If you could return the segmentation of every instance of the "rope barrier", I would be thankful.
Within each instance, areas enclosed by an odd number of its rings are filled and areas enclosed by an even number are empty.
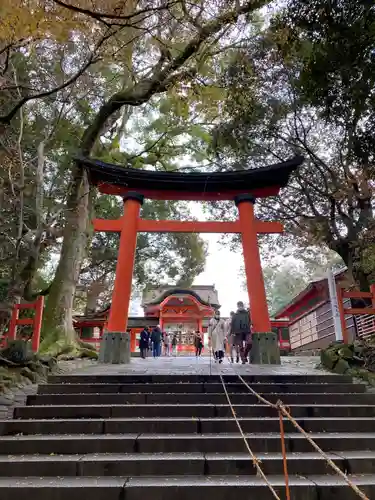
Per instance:
[[[290,497],[289,478],[287,460],[286,448],[285,443],[285,437],[284,426],[283,417],[281,411],[279,411],[279,418],[280,432],[281,446],[283,462],[283,466],[285,483],[286,496],[286,500],[290,500],[291,496]]]
[[[358,496],[364,500],[370,500],[348,477],[327,455],[313,440],[291,415],[286,406],[280,400],[275,404],[270,402],[254,390],[232,367],[234,371],[241,381],[256,398],[266,405],[275,409],[278,411],[280,420],[280,429],[283,429],[283,421],[283,416],[287,417],[292,423],[310,443],[315,450],[319,452],[330,466],[339,474]],[[291,499],[290,498],[287,469],[287,462],[285,448],[285,439],[281,435],[284,467],[284,472],[287,494],[287,500]]]
[[[355,484],[351,482],[347,475],[331,460],[327,455],[314,441],[295,420],[289,413],[281,401],[277,402],[279,403],[280,412],[289,419],[292,423],[304,436],[315,449],[324,457],[327,462],[346,482],[353,490],[358,496],[364,500],[370,500]]]
[[[247,449],[252,459],[253,464],[269,488],[273,495],[276,500],[281,500],[277,493],[273,487],[269,482],[266,476],[263,471],[259,465],[260,461],[255,455],[251,449],[249,445],[245,435],[239,422],[235,411],[229,397],[222,375],[218,373],[229,405],[234,418],[241,435],[244,440]]]

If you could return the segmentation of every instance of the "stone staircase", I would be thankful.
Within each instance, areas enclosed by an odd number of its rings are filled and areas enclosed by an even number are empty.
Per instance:
[[[37,395],[28,396],[27,405],[15,408],[13,420],[0,420],[0,500],[195,500],[201,496],[218,500],[254,499],[263,500],[274,498],[263,480],[258,476],[234,421],[218,376],[187,375],[57,375],[50,377],[48,384],[39,386]],[[258,391],[274,402],[279,399],[288,405],[300,424],[329,455],[332,459],[370,499],[375,498],[375,394],[366,393],[364,385],[351,383],[350,377],[329,375],[261,375],[244,377]],[[261,467],[283,500],[285,496],[278,418],[274,409],[258,404],[235,375],[224,377],[230,396],[250,445],[261,461]],[[349,500],[359,498],[312,448],[305,438],[294,429],[289,422],[285,422],[291,492],[293,500]]]

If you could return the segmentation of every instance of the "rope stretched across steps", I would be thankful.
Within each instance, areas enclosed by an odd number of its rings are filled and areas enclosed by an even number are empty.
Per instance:
[[[369,497],[358,488],[347,476],[327,455],[313,440],[292,416],[281,400],[280,400],[275,404],[270,402],[258,393],[245,381],[241,375],[237,373],[232,363],[231,364],[233,371],[252,394],[257,397],[257,399],[266,405],[275,409],[279,412],[279,415],[283,415],[291,421],[294,426],[306,438],[316,451],[320,453],[326,461],[345,481],[362,500],[370,500]],[[286,487],[288,490],[287,475],[285,475],[286,483]]]
[[[284,425],[282,416],[280,410],[279,413],[280,435],[281,443],[281,447],[282,453],[284,474],[285,484],[285,488],[286,500],[291,500],[290,488],[289,487],[289,476],[288,472],[286,451],[285,440]],[[244,436],[236,415],[235,411],[232,405],[231,405],[229,396],[226,389],[224,381],[221,375],[219,374],[221,381],[223,385],[226,396],[231,408],[232,413],[236,421],[237,426],[238,426],[248,448],[249,449],[248,443]],[[232,365],[232,364],[229,359],[228,353],[225,352],[228,362]],[[233,366],[232,367],[233,372],[238,376]],[[265,476],[263,477],[268,484],[269,484]]]
[[[229,405],[236,423],[241,435],[244,440],[247,450],[248,450],[253,462],[253,464],[269,488],[273,495],[276,500],[281,500],[277,493],[273,487],[269,482],[266,476],[261,468],[259,464],[260,460],[254,454],[249,445],[245,435],[239,422],[237,418],[236,413],[230,400],[222,375],[218,373]]]

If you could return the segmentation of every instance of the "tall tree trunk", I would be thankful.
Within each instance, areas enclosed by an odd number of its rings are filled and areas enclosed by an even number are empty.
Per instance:
[[[85,314],[89,314],[95,311],[97,306],[98,300],[101,293],[108,287],[108,283],[106,281],[106,276],[102,275],[96,280],[92,282],[89,286],[87,290],[87,296],[86,301]]]
[[[48,301],[44,316],[43,327],[43,341],[41,345],[41,350],[46,350],[53,344],[59,341],[62,343],[73,344],[76,339],[72,319],[74,297],[80,270],[87,246],[90,222],[89,217],[89,194],[90,188],[86,171],[77,165],[73,165],[73,178],[67,204],[66,217],[61,254],[56,273],[49,292]]]

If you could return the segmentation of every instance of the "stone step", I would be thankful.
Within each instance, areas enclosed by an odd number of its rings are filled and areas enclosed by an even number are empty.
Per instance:
[[[38,394],[99,394],[110,393],[114,394],[125,393],[151,393],[155,394],[178,393],[220,393],[224,391],[221,383],[168,383],[146,384],[137,383],[131,384],[74,384],[47,384],[39,385],[38,390]],[[297,383],[291,384],[277,383],[279,384],[262,383],[252,384],[252,387],[258,392],[267,393],[363,393],[367,390],[365,384],[348,384],[342,383],[318,384],[314,383],[308,384],[301,384]],[[225,385],[229,393],[239,393],[248,392],[243,383],[230,383]]]
[[[227,399],[225,393],[197,394],[182,393],[172,394],[131,393],[127,394],[61,394],[32,395],[27,397],[27,405],[64,405],[70,406],[79,405],[97,405],[154,404],[213,404],[218,405],[227,403]],[[345,394],[341,393],[311,393],[307,394],[303,393],[296,394],[274,393],[264,395],[268,401],[275,403],[280,400],[287,404],[375,404],[375,394],[371,393]],[[230,400],[232,404],[255,404],[260,401],[256,396],[248,392],[243,393],[235,393],[230,395]]]
[[[361,417],[353,418],[344,417],[326,418],[307,418],[297,419],[298,424],[307,432],[356,432],[359,428],[361,432],[371,432],[375,431],[375,417],[371,418],[365,418]],[[199,433],[203,434],[210,433],[226,433],[237,432],[238,428],[236,422],[233,418],[223,418],[203,419],[197,419]],[[274,418],[238,418],[243,431],[248,433],[265,432],[279,432],[280,428],[279,417]],[[294,432],[296,429],[290,420],[283,418],[285,432]],[[120,428],[124,429],[125,425],[119,423],[115,425],[119,432],[125,432]],[[173,424],[169,427],[177,434]],[[110,424],[105,428],[112,428]]]
[[[190,500],[200,496],[217,500],[237,500],[241,498],[264,500],[270,500],[274,497],[262,478],[221,476],[215,477],[209,476],[202,478],[190,477],[177,478],[169,477],[161,478],[147,477],[141,478],[131,477],[126,485],[125,492],[126,500],[139,500],[150,497],[154,500],[170,500],[178,498],[180,500]],[[344,480],[339,478],[315,475],[304,478],[294,476],[290,476],[291,500],[358,500],[358,495],[348,488]],[[356,477],[351,476],[350,479],[372,498],[375,491],[375,476],[371,475]],[[269,476],[267,479],[279,495],[284,499],[285,491],[285,481],[283,476]]]
[[[0,478],[0,500],[38,500],[42,498],[57,500],[81,500],[86,497],[92,500],[149,500],[195,500],[200,497],[211,498],[218,500],[237,500],[241,498],[264,500],[270,500],[274,498],[268,487],[262,478],[253,476],[203,476],[167,476],[165,477],[127,477],[89,478],[85,477],[33,478]],[[358,497],[341,478],[333,476],[310,475],[304,478],[291,475],[290,480],[291,500],[357,500]],[[370,474],[357,476],[352,475],[348,478],[355,484],[370,498],[374,498],[375,492],[375,475]],[[283,499],[285,492],[285,483],[284,476],[268,476],[269,482]]]
[[[101,453],[233,453],[246,453],[247,451],[244,441],[240,434],[181,434],[177,435],[169,434],[132,434],[63,435],[51,435],[0,436],[0,449],[2,454],[6,455],[29,454],[74,454]],[[329,452],[364,450],[375,451],[375,433],[342,433],[317,432],[309,434],[324,451]],[[246,437],[253,451],[266,453],[271,452],[281,452],[279,433],[267,433],[247,433]],[[288,452],[312,452],[312,446],[301,433],[286,433],[286,448]]]
[[[224,453],[247,452],[243,439],[239,433],[232,434],[225,434],[179,435],[161,435],[141,434],[136,441],[136,450],[142,453],[163,453],[184,452]],[[338,433],[318,432],[309,434],[324,451],[359,450],[375,450],[375,433]],[[280,433],[245,433],[251,448],[255,452],[280,452]],[[286,450],[292,452],[308,452],[312,450],[312,446],[301,433],[286,433]]]
[[[237,432],[237,426],[234,418],[156,418],[123,418],[101,419],[56,419],[50,420],[46,419],[24,420],[0,420],[0,435],[61,434],[116,434],[128,432],[141,433],[166,433],[183,434],[220,433]],[[304,417],[296,420],[306,432],[354,432],[360,428],[361,432],[370,432],[375,430],[375,418],[363,417],[340,417],[328,418]],[[279,432],[279,417],[250,418],[239,418],[243,432]],[[284,429],[288,432],[295,430],[289,419],[284,419]]]
[[[14,407],[14,419],[53,419],[57,418],[72,419],[82,418],[93,419],[123,418],[160,417],[212,418],[217,417],[233,417],[230,405],[196,404],[185,405],[181,404],[119,405],[78,405],[72,406],[58,405],[24,406]],[[375,405],[331,404],[299,404],[294,405],[289,404],[292,414],[295,418],[314,417],[375,417]],[[274,417],[276,412],[274,408],[263,405],[233,405],[238,417]]]
[[[67,374],[63,375],[50,375],[48,378],[48,383],[59,384],[98,384],[127,384],[140,383],[144,384],[165,383],[216,383],[221,384],[220,376],[216,375],[183,374],[179,375],[172,374],[160,375],[100,375],[78,374]],[[352,377],[345,375],[323,374],[315,375],[301,375],[277,374],[253,375],[241,374],[239,369],[239,374],[249,383],[294,384],[292,383],[307,384],[313,383],[318,384],[327,384],[331,383],[336,384],[340,383],[349,384],[352,382]],[[223,378],[226,383],[239,383],[238,375],[230,375],[224,374]]]
[[[348,405],[344,404],[301,404],[288,404],[292,415],[296,418],[311,417],[346,417],[375,417],[375,405],[361,404],[356,405],[352,404]],[[271,407],[262,405],[233,405],[237,416],[242,417],[256,416],[261,417],[271,417],[275,415],[275,409]],[[232,417],[232,412],[229,405],[215,405],[215,417]],[[114,416],[119,416],[116,412],[114,409]]]
[[[244,453],[221,454],[217,453],[186,453],[152,454],[123,454],[49,455],[14,455],[8,456],[0,455],[0,477],[12,477],[27,476],[31,477],[76,476],[92,477],[125,476],[173,476],[190,475],[211,476],[254,475],[258,473],[248,452]],[[364,473],[369,474],[375,472],[375,451],[344,451],[328,454],[329,458],[345,473],[358,474]],[[318,453],[311,452],[307,453],[291,453],[287,454],[288,462],[288,474],[308,475],[312,470],[316,474],[337,474],[331,467],[327,466],[326,460]],[[270,453],[266,454],[258,453],[257,457],[261,462],[261,468],[266,475],[283,475],[283,462],[281,453]]]

